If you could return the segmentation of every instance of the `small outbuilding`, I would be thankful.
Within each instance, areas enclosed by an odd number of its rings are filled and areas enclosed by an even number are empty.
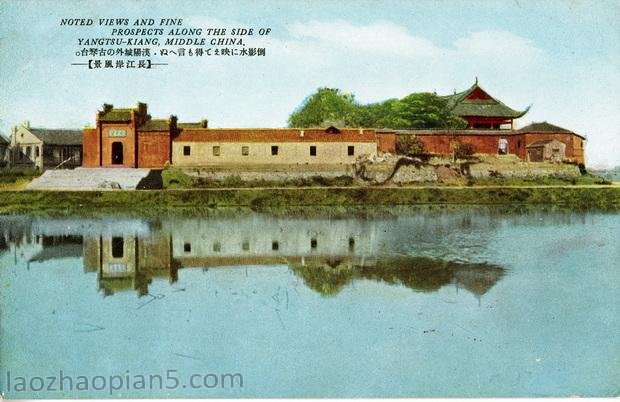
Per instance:
[[[81,166],[82,160],[82,130],[72,129],[50,129],[30,127],[29,122],[24,122],[22,125],[14,127],[11,137],[10,150],[11,155],[10,160],[10,166],[16,166],[31,167],[43,170],[49,168],[72,168]]]
[[[527,160],[531,162],[554,162],[558,163],[563,161],[566,157],[566,143],[553,139],[551,140],[544,140],[538,141],[526,146],[527,154]]]

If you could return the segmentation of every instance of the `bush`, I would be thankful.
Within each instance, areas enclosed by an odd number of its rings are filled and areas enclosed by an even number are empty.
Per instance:
[[[420,139],[414,135],[408,135],[402,134],[396,136],[396,152],[399,154],[405,155],[413,157],[416,156],[420,156],[426,154],[424,143]]]
[[[461,143],[459,142],[456,146],[454,150],[454,155],[456,159],[467,159],[471,157],[475,152],[475,150],[473,144],[467,143]]]
[[[0,169],[0,183],[13,183],[21,179],[32,179],[39,176],[41,173],[38,169],[30,168],[13,167],[11,168],[6,168]]]

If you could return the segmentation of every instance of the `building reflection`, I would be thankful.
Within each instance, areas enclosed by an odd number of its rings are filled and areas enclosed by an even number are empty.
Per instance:
[[[233,219],[194,219],[146,222],[141,220],[125,220],[121,226],[102,220],[14,222],[12,226],[4,226],[0,238],[0,254],[13,251],[15,265],[24,262],[28,268],[32,264],[70,258],[82,258],[85,273],[96,273],[99,289],[105,297],[121,292],[135,292],[140,296],[147,295],[153,280],[177,282],[180,270],[199,269],[229,269],[280,265],[285,266],[309,288],[325,297],[333,296],[356,281],[372,281],[409,288],[417,292],[434,292],[448,285],[482,297],[504,276],[504,269],[497,265],[432,258],[422,254],[404,253],[399,249],[405,241],[394,239],[394,231],[403,234],[406,226],[396,221],[391,222],[353,219],[330,220],[312,219],[274,219],[251,217],[245,220]],[[426,224],[407,227],[411,241],[415,243],[425,230]],[[399,243],[395,250],[388,245]]]

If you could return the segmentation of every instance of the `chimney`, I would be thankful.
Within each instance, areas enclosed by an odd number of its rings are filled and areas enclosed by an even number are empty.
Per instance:
[[[300,137],[304,137],[304,130],[300,130]]]
[[[208,119],[202,119],[200,122],[201,129],[202,128],[208,128]]]
[[[177,116],[171,114],[168,120],[169,126],[173,132],[177,127]]]
[[[29,130],[30,126],[30,122],[29,120],[25,120],[23,123],[23,127],[28,128]]]

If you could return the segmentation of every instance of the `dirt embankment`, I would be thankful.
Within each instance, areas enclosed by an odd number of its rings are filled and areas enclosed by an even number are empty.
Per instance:
[[[517,178],[528,178],[532,179],[553,177],[567,179],[580,177],[581,173],[576,165],[544,163],[533,163],[525,162],[514,156],[478,156],[469,160],[459,160],[455,161],[447,158],[432,158],[426,162],[419,159],[386,154],[381,156],[360,159],[356,162],[355,171],[357,178],[372,184],[398,184],[439,182],[457,184],[473,179],[502,178],[510,179]]]

